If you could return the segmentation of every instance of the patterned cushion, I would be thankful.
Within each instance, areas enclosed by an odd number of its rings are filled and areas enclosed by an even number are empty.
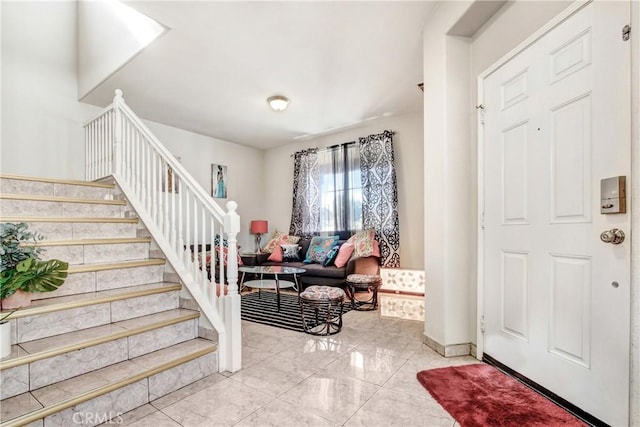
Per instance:
[[[282,258],[283,262],[297,262],[301,261],[298,250],[300,249],[297,243],[295,244],[281,244],[280,246],[282,249]]]
[[[310,300],[316,301],[343,300],[345,297],[345,293],[342,289],[334,287],[326,286],[320,286],[315,285],[307,287],[300,295],[300,298]]]
[[[368,230],[363,230],[358,232],[350,238],[347,242],[354,244],[353,258],[358,258],[372,256],[374,253],[374,244],[375,234],[373,228]]]
[[[261,249],[265,253],[272,253],[279,245],[284,244],[297,244],[301,237],[288,235],[278,231],[275,231],[268,243]]]
[[[339,245],[335,245],[329,252],[326,257],[325,262],[324,260],[323,266],[327,266],[334,265],[335,260],[337,257],[340,247]]]
[[[205,265],[208,271],[209,268],[210,270],[211,260],[211,254],[210,250],[205,252],[198,252],[198,264],[201,270],[203,265],[202,260],[203,253],[204,254],[206,254],[206,258],[205,256],[206,261]],[[194,261],[194,254],[192,251],[192,261]]]
[[[331,250],[338,240],[338,236],[316,236],[312,238],[312,239],[304,261],[306,263],[318,263],[322,264]]]
[[[214,239],[214,246],[220,246],[220,242],[221,236],[218,234],[217,233]],[[223,245],[224,247],[228,247],[228,242],[226,238],[221,240],[223,240]]]
[[[218,254],[218,259],[223,259],[223,262],[224,266],[227,266],[228,256],[228,247],[224,247],[222,248],[222,252],[220,252],[220,247],[216,245],[215,249]],[[239,266],[244,264],[239,253],[238,251],[237,256],[237,263]],[[210,265],[210,254],[207,258],[207,267],[211,266]]]
[[[280,241],[280,238],[285,234],[276,230],[267,244],[262,248],[262,252],[267,253],[272,253],[274,250],[278,245]]]
[[[372,284],[381,283],[381,277],[377,275],[352,274],[347,277],[346,281],[355,284]]]

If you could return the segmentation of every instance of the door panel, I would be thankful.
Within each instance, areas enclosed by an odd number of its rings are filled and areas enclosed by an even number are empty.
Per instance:
[[[630,214],[604,215],[600,213],[600,179],[630,174],[630,43],[621,41],[620,30],[629,20],[629,2],[596,2],[582,8],[504,64],[484,80],[484,183],[484,352],[598,418],[612,425],[626,425],[628,420],[630,295],[630,238],[619,245],[605,244],[599,238],[601,232],[615,227],[629,232]]]

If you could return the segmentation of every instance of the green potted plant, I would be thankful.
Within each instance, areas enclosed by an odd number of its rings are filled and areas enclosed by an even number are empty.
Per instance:
[[[19,308],[30,304],[30,293],[54,291],[63,284],[68,274],[68,263],[55,259],[43,261],[40,259],[42,248],[36,246],[37,242],[45,238],[41,234],[28,231],[28,225],[24,223],[1,223],[0,228],[0,238],[1,242],[0,251],[0,297],[3,309]]]

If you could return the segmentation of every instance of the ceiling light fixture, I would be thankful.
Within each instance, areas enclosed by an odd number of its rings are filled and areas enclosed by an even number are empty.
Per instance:
[[[289,103],[289,99],[283,96],[279,95],[275,95],[268,98],[267,101],[272,109],[276,111],[282,111],[286,109]]]

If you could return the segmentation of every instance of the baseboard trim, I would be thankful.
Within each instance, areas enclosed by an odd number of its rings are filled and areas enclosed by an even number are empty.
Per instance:
[[[545,397],[572,414],[584,422],[591,426],[598,427],[609,427],[607,424],[590,414],[547,389],[521,374],[498,361],[484,352],[482,361],[497,368],[501,371],[517,380]]]
[[[423,341],[424,344],[435,351],[439,354],[444,357],[454,357],[461,356],[470,355],[471,349],[471,344],[469,343],[448,345],[444,345],[440,343],[434,339],[425,335]]]

